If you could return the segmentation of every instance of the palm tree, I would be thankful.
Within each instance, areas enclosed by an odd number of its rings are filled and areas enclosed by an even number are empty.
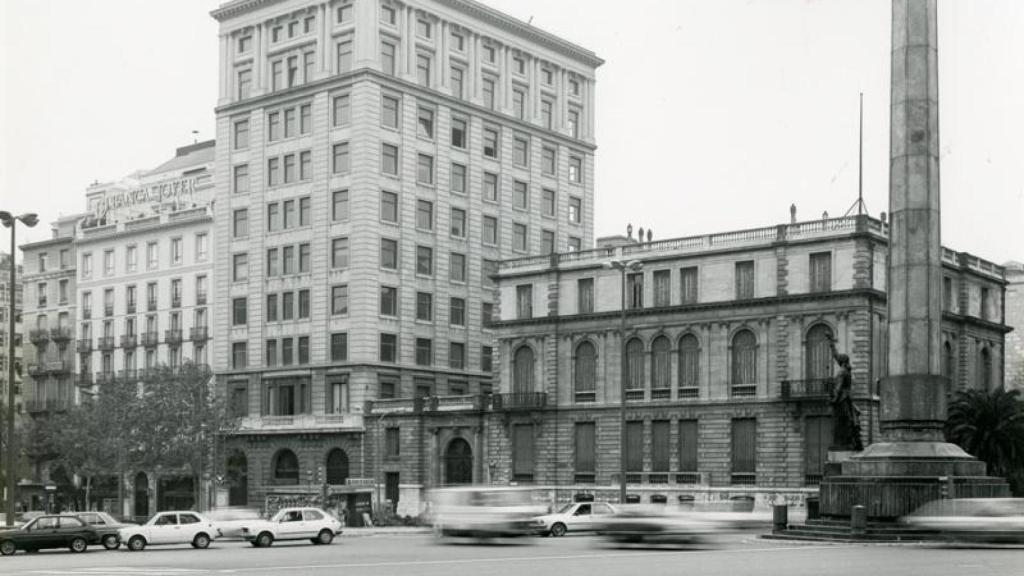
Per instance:
[[[973,389],[958,391],[950,404],[945,429],[946,440],[954,443],[986,463],[989,475],[1007,478],[1015,495],[1024,495],[1024,402],[1020,398],[1020,390],[982,390]]]

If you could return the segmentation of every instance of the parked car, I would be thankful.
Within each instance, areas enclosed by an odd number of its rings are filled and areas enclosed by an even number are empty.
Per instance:
[[[12,556],[18,549],[33,552],[43,549],[68,548],[73,552],[83,552],[87,549],[89,542],[99,542],[98,533],[75,515],[45,515],[37,517],[19,528],[0,530],[0,554]]]
[[[903,523],[919,528],[941,531],[957,539],[1024,542],[1024,498],[960,498],[935,500],[925,504],[902,519]]]
[[[106,512],[92,511],[75,513],[82,520],[96,531],[98,535],[98,540],[89,544],[101,544],[108,550],[113,550],[118,548],[121,542],[119,532],[121,528],[135,526],[135,523],[124,523],[118,521]]]
[[[308,539],[314,544],[330,544],[336,535],[341,535],[343,526],[340,521],[330,514],[319,508],[282,508],[269,520],[254,520],[240,528],[242,537],[256,547],[269,547],[277,540],[297,540]]]
[[[534,498],[534,489],[522,487],[483,486],[462,486],[432,490],[428,497],[430,507],[429,518],[437,537],[449,536],[483,538],[524,536],[536,534],[537,530],[533,519],[548,510]]]
[[[555,513],[535,517],[534,522],[539,534],[560,537],[569,532],[594,531],[604,523],[617,510],[606,502],[579,502],[567,504]]]
[[[203,516],[193,511],[166,511],[155,514],[148,522],[140,526],[130,526],[119,529],[120,540],[127,543],[128,550],[141,551],[148,545],[182,544],[187,543],[198,549],[204,549],[221,534],[215,525]]]
[[[686,512],[660,507],[637,506],[621,509],[608,517],[604,523],[597,528],[597,533],[616,543],[670,544],[685,545],[707,542],[714,535],[723,530],[723,523],[704,514]]]
[[[242,539],[242,528],[262,518],[258,510],[244,507],[227,507],[208,511],[205,516],[222,532],[221,539]]]

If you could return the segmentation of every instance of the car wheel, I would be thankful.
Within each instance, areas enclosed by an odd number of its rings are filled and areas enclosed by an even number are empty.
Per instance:
[[[102,539],[102,544],[106,550],[114,550],[119,548],[120,543],[119,538],[115,535],[111,534],[106,536]]]
[[[559,537],[564,536],[567,530],[564,524],[559,522],[552,525],[550,532],[551,536]]]
[[[87,543],[85,539],[80,537],[75,537],[71,542],[69,547],[72,552],[79,553],[86,551],[87,547]]]
[[[192,547],[199,549],[206,549],[210,543],[210,539],[208,535],[204,533],[198,533],[194,538],[192,542]]]
[[[272,545],[274,538],[272,534],[268,532],[261,532],[256,539],[256,545],[260,547],[268,547]]]
[[[146,541],[144,537],[140,536],[133,536],[128,542],[128,549],[132,551],[142,551],[146,546]]]
[[[331,544],[334,538],[334,534],[330,530],[324,529],[319,532],[317,540],[319,544],[326,545]]]
[[[16,551],[16,546],[14,542],[9,540],[4,540],[6,541],[0,542],[0,554],[5,555],[13,555]]]

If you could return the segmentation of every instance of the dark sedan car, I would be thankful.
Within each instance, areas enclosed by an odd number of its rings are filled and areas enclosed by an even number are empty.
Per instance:
[[[89,512],[79,512],[74,514],[95,530],[98,535],[98,541],[91,541],[90,544],[101,544],[108,550],[113,550],[118,548],[120,544],[119,529],[135,525],[135,523],[127,523],[119,522],[106,512],[91,511]]]
[[[98,533],[77,516],[65,515],[44,515],[16,529],[0,531],[0,554],[11,555],[20,549],[29,552],[45,549],[68,547],[72,552],[85,552],[89,542],[99,541]]]

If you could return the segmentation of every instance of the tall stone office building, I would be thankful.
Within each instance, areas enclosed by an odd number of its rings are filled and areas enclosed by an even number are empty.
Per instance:
[[[591,247],[593,231],[594,75],[602,61],[589,51],[471,0],[389,1],[234,0],[211,13],[220,23],[220,97],[217,112],[217,229],[225,231],[217,245],[213,362],[220,386],[244,421],[225,457],[231,504],[254,504],[324,493],[342,504],[365,506],[380,490],[364,434],[363,404],[369,399],[472,394],[490,390],[494,334],[488,327],[496,294],[489,278],[500,260],[542,252],[563,252]],[[401,481],[395,473],[387,490],[397,492]]]

